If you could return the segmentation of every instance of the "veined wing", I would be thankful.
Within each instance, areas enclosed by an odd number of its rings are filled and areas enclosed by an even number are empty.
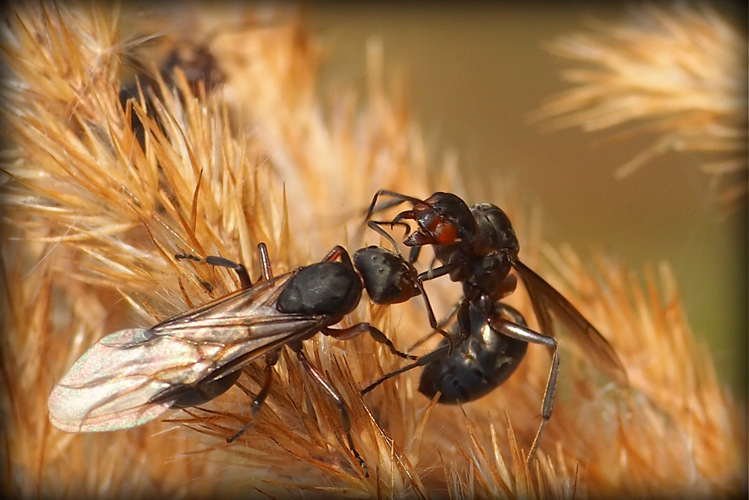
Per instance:
[[[165,320],[150,328],[147,334],[155,336],[165,335],[175,337],[180,337],[193,342],[215,342],[215,335],[210,332],[216,329],[226,329],[239,328],[244,330],[235,332],[241,338],[252,337],[273,336],[278,333],[272,326],[293,319],[295,316],[279,312],[276,307],[278,297],[283,291],[291,278],[298,273],[298,269],[268,280],[256,283],[252,287],[238,290],[198,307],[176,315]],[[219,335],[224,343],[234,340],[229,330]]]
[[[117,430],[137,426],[156,418],[168,409],[179,396],[194,389],[196,385],[217,380],[233,373],[247,363],[293,340],[303,339],[331,323],[336,318],[279,313],[275,307],[275,299],[288,281],[289,275],[282,276],[233,293],[202,306],[164,321],[149,329],[126,329],[106,336],[84,353],[54,388],[48,401],[51,422],[59,429],[70,432],[87,432]]]
[[[628,384],[628,378],[626,370],[618,356],[610,344],[588,320],[561,294],[536,273],[515,258],[513,266],[525,284],[532,303],[533,309],[543,334],[558,336],[554,326],[553,318],[559,319],[565,328],[564,330],[583,351],[596,368],[620,386],[625,388]]]

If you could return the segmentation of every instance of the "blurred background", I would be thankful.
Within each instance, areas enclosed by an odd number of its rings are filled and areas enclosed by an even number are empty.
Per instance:
[[[513,182],[513,190],[523,194],[527,207],[541,206],[544,236],[551,243],[570,243],[582,257],[598,250],[617,257],[641,277],[646,265],[667,261],[674,270],[692,329],[709,347],[721,377],[746,398],[747,370],[747,199],[729,213],[718,206],[716,188],[699,166],[708,159],[704,154],[668,152],[654,158],[626,178],[616,180],[614,172],[654,142],[657,136],[636,134],[621,140],[608,140],[620,130],[591,133],[572,128],[546,133],[539,124],[532,124],[527,116],[549,98],[571,87],[559,77],[562,70],[582,66],[579,62],[562,60],[543,47],[559,36],[586,29],[585,21],[592,18],[608,22],[623,20],[629,4],[616,2],[555,4],[551,2],[507,3],[497,6],[477,2],[460,8],[443,4],[427,7],[421,4],[349,5],[342,3],[307,3],[312,30],[319,36],[325,53],[321,89],[333,82],[356,83],[364,94],[366,87],[366,44],[373,39],[382,41],[386,81],[402,77],[414,117],[434,151],[455,153],[467,186],[498,193],[504,183]],[[713,3],[714,8],[746,35],[746,13],[739,5]],[[488,201],[501,205],[502,200],[468,199],[469,203]]]

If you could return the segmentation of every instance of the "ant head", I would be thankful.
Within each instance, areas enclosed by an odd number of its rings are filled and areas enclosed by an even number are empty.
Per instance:
[[[462,199],[452,193],[436,192],[424,201],[415,203],[412,209],[402,212],[396,216],[393,222],[399,222],[405,219],[412,219],[416,221],[418,226],[417,231],[411,234],[404,242],[407,246],[440,245],[447,245],[462,241],[471,244],[477,229],[477,224],[470,209]]]
[[[399,303],[406,301],[420,293],[417,283],[417,273],[411,264],[404,260],[400,255],[383,248],[375,246],[371,246],[358,250],[354,255],[354,265],[361,276],[365,287],[372,301],[377,304],[385,305]]]

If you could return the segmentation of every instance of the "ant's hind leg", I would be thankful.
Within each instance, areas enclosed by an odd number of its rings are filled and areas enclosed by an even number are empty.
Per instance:
[[[250,408],[251,420],[231,436],[226,439],[226,443],[231,443],[241,436],[245,432],[255,424],[259,410],[267,397],[271,388],[273,376],[273,368],[278,359],[278,351],[274,351],[266,355],[265,360],[266,362],[263,383],[259,392],[252,402]]]
[[[541,422],[538,428],[527,457],[527,463],[530,464],[539,446],[541,436],[551,416],[554,404],[559,366],[559,358],[556,338],[539,333],[523,326],[524,321],[520,313],[513,308],[505,304],[500,304],[505,315],[509,316],[511,320],[496,318],[488,318],[487,321],[492,329],[509,337],[529,343],[543,345],[549,348],[552,353],[552,361],[543,397],[541,413]]]
[[[308,360],[301,349],[301,345],[297,349],[292,346],[290,346],[296,353],[299,360],[305,369],[330,399],[339,411],[344,432],[345,432],[349,448],[360,465],[364,473],[365,477],[369,476],[367,467],[364,461],[354,446],[351,430],[351,422],[342,397],[337,391]]]

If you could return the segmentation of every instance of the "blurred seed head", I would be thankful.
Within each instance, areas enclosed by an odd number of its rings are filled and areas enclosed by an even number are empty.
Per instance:
[[[553,97],[530,116],[548,130],[576,127],[588,132],[615,129],[618,138],[641,135],[656,136],[651,146],[617,169],[616,176],[623,177],[668,151],[701,153],[703,169],[721,189],[719,200],[726,208],[736,208],[747,196],[747,90],[746,81],[747,37],[708,5],[680,3],[669,7],[650,5],[630,8],[628,18],[612,23],[588,20],[588,30],[561,36],[547,47],[554,54],[572,61],[578,67],[563,71],[562,78],[573,85],[571,89]]]

